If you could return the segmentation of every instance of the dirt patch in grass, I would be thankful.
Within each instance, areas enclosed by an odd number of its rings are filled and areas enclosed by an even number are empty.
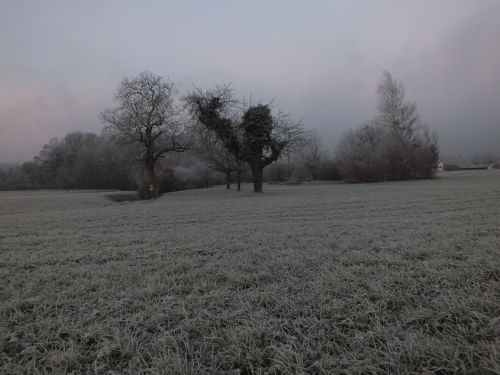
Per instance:
[[[135,193],[114,193],[112,194],[108,194],[107,193],[106,198],[114,202],[127,202],[140,200],[139,194]]]

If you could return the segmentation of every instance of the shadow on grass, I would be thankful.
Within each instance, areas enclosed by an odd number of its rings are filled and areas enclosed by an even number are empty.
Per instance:
[[[124,202],[137,201],[141,199],[137,193],[117,193],[115,194],[108,194],[107,193],[106,198],[114,202]]]

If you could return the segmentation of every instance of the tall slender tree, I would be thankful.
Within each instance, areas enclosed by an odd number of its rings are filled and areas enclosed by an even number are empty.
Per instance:
[[[399,180],[423,178],[431,178],[437,165],[438,151],[437,135],[430,130],[422,121],[418,113],[415,103],[405,101],[405,89],[402,82],[392,77],[390,73],[384,72],[381,80],[377,87],[378,115],[366,125],[344,135],[337,148],[337,156],[344,179],[353,182],[367,182],[385,180]]]

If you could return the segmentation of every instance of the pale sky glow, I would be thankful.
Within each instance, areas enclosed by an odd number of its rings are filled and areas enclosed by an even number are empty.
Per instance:
[[[485,151],[500,153],[500,0],[481,0],[275,1],[128,1],[124,0],[66,1],[34,1],[0,0],[0,163],[30,160],[50,138],[75,130],[99,132],[102,127],[98,113],[112,104],[113,94],[122,78],[146,70],[168,77],[178,84],[181,94],[197,86],[207,88],[222,82],[231,82],[240,96],[259,98],[263,101],[274,100],[275,105],[296,118],[303,118],[305,127],[316,130],[332,150],[344,130],[363,124],[374,116],[376,104],[375,88],[383,70],[387,70],[405,83],[408,99],[416,102],[422,118],[439,133],[442,154],[468,155]]]

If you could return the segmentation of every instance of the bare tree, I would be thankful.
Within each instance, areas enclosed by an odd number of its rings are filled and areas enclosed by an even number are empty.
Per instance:
[[[302,122],[293,123],[289,115],[280,111],[274,115],[275,131],[276,136],[286,141],[286,143],[281,153],[280,159],[286,159],[286,170],[287,178],[290,178],[294,172],[293,160],[293,156],[300,152],[306,143],[308,135],[304,130],[302,126]]]
[[[125,78],[121,83],[115,95],[118,106],[102,111],[102,119],[109,124],[110,131],[128,143],[132,143],[137,146],[138,154],[137,160],[141,162],[148,177],[146,191],[146,198],[158,197],[160,193],[160,186],[155,170],[156,162],[168,152],[182,152],[188,150],[190,144],[186,138],[185,126],[180,118],[180,112],[175,103],[174,97],[175,89],[173,83],[149,72],[143,72],[132,78]]]
[[[437,135],[431,133],[428,127],[422,123],[415,104],[405,101],[405,89],[401,82],[393,78],[388,72],[384,72],[381,81],[377,87],[379,114],[368,125],[346,134],[341,141],[337,149],[337,157],[339,161],[342,174],[346,180],[354,182],[364,182],[386,180],[400,180],[418,178],[431,178],[437,164],[438,154]]]
[[[384,155],[384,138],[385,140],[384,128],[371,123],[360,128],[347,132],[342,138],[337,147],[336,158],[339,164],[340,172],[346,182],[373,182],[387,179],[385,170],[386,166]]]
[[[411,138],[422,126],[421,120],[416,108],[416,103],[405,102],[405,88],[402,82],[393,78],[389,72],[384,71],[381,80],[377,86],[378,104],[379,115],[376,117],[376,121],[385,126],[392,127],[395,132],[404,137]]]
[[[230,190],[231,175],[238,170],[238,161],[224,146],[214,133],[209,130],[200,128],[197,133],[195,143],[195,148],[203,163],[209,168],[215,171],[225,174],[226,188]]]
[[[41,169],[43,184],[51,188],[60,188],[62,187],[67,188],[67,183],[59,183],[63,180],[60,177],[59,169],[63,162],[63,143],[57,138],[51,138],[48,143],[44,145],[38,156],[34,156],[34,163]]]
[[[325,152],[323,148],[321,140],[316,133],[311,131],[306,134],[304,138],[301,149],[302,162],[306,168],[310,171],[311,176],[313,179],[317,179],[319,175],[322,161],[325,157]]]
[[[196,148],[202,159],[203,163],[213,170],[224,173],[226,177],[226,188],[230,189],[230,179],[232,172],[236,173],[239,192],[241,187],[241,178],[246,172],[248,168],[245,162],[240,159],[238,143],[241,137],[241,133],[237,126],[237,102],[234,98],[234,94],[230,85],[219,85],[213,89],[205,92],[201,89],[197,89],[184,99],[194,118],[197,125],[195,128],[196,140]],[[213,128],[218,128],[225,129],[224,136],[224,140]],[[234,137],[230,140],[231,148],[227,144],[229,137]]]

